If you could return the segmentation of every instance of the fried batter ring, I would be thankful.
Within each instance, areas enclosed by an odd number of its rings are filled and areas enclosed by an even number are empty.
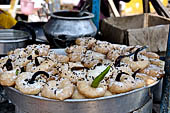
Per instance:
[[[78,81],[77,84],[78,91],[83,95],[88,98],[95,98],[104,96],[107,90],[107,86],[105,86],[105,85],[100,83],[98,87],[96,88],[91,87],[91,82],[87,81]]]
[[[71,97],[74,91],[74,85],[69,81],[71,80],[66,79],[62,79],[58,81],[57,81],[54,80],[50,81],[43,87],[42,92],[43,93],[41,93],[43,97],[51,98],[52,99],[63,100],[68,98]]]

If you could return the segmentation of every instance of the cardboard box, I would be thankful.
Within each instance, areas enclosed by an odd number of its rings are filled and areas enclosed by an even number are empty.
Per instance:
[[[114,18],[116,17],[111,17],[106,19],[102,21],[101,27],[101,31],[103,34],[103,36],[101,40],[105,40],[110,42],[115,43],[130,45],[147,45],[149,46],[148,50],[150,51],[157,52],[162,52],[166,51],[168,37],[169,29],[170,19],[155,15],[151,14],[142,14],[140,15],[130,16],[122,17]]]

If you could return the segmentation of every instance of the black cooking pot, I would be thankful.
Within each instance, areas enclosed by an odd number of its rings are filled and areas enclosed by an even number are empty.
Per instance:
[[[86,12],[81,16],[79,16],[79,11],[60,11],[52,14],[50,19],[44,26],[44,32],[48,40],[51,45],[56,47],[59,48],[64,48],[68,46],[74,42],[76,38],[80,37],[84,37],[95,36],[97,31],[96,27],[95,26],[92,21],[92,19],[94,16],[94,15],[88,12]]]

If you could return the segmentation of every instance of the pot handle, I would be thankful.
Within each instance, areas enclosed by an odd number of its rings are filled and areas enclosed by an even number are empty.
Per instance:
[[[60,48],[60,47],[53,38],[52,38],[54,46],[58,48]]]
[[[33,28],[29,25],[24,22],[20,21],[18,21],[15,26],[14,25],[11,29],[19,30],[23,30],[24,31],[29,32],[32,37],[32,42],[35,43],[36,39],[36,34]]]

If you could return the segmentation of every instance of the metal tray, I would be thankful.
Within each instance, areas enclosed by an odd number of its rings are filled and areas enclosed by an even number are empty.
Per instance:
[[[161,81],[159,80],[156,82],[148,86],[133,90],[126,93],[119,94],[110,96],[97,98],[91,99],[67,99],[63,101],[45,98],[43,97],[31,95],[26,95],[24,94],[12,87],[4,87],[7,96],[16,107],[16,111],[21,111],[15,113],[128,113],[136,110],[144,105],[148,102],[151,97],[152,99],[153,92],[155,88],[158,84]],[[65,54],[63,49],[56,49],[55,51],[59,54]]]
[[[97,98],[93,99],[67,99],[63,101],[60,101],[32,95],[27,95],[23,94],[19,91],[12,87],[4,87],[7,96],[12,103],[23,113],[128,113],[133,111],[141,107],[147,103],[152,96],[154,88],[159,82],[160,81],[158,81],[153,84],[149,86],[130,91],[130,92],[115,95],[104,97]]]

